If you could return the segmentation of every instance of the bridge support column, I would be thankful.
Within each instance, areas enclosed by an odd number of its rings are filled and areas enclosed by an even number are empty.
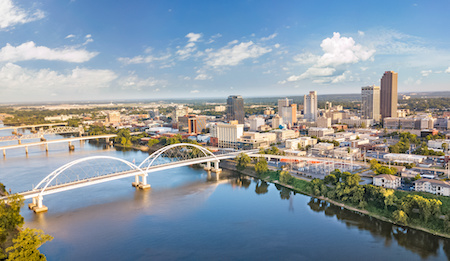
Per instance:
[[[207,171],[211,171],[211,163],[209,160],[206,164],[206,167],[203,168]]]
[[[25,146],[25,151],[27,155],[28,153],[28,146]]]
[[[219,160],[218,160],[214,162],[214,168],[211,169],[213,172],[218,173],[222,172],[222,169],[219,168]]]
[[[135,182],[132,182],[132,186],[134,187],[138,187],[140,182],[139,175],[135,175]]]
[[[46,152],[48,152],[48,142],[47,144],[46,142],[45,147]]]
[[[6,151],[7,150],[3,149],[3,157],[6,157]]]
[[[73,146],[70,140],[68,143],[69,147],[69,151],[74,151],[75,149],[74,144]]]
[[[139,187],[139,188],[144,190],[145,189],[149,189],[151,188],[150,184],[147,183],[147,173],[146,175],[142,175],[141,178],[142,178],[142,182],[140,182]]]
[[[21,144],[21,140],[19,138],[18,143],[19,144]]]
[[[40,194],[32,199],[33,201],[33,203],[31,203],[28,205],[30,209],[31,209],[36,213],[44,212],[48,211],[48,207],[42,204],[43,197]]]

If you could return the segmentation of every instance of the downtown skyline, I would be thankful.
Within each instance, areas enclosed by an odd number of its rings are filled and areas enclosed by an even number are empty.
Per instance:
[[[379,85],[384,71],[394,71],[399,73],[398,92],[445,91],[450,89],[450,54],[448,30],[450,3],[443,1],[377,1],[360,3],[323,1],[318,2],[228,1],[223,3],[202,1],[145,2],[141,1],[133,3],[102,1],[20,1],[0,0],[0,103],[11,102],[137,99],[226,97],[231,94],[247,96],[301,96],[315,89],[319,94],[359,93],[362,86]]]

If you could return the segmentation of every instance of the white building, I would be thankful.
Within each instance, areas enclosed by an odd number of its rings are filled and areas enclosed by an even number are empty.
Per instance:
[[[311,136],[315,136],[319,138],[320,138],[327,135],[332,135],[334,132],[334,130],[330,128],[320,128],[312,127],[308,129],[308,135]]]
[[[315,91],[310,91],[309,95],[304,95],[304,118],[311,121],[315,122],[317,119],[318,112],[317,97],[317,92]]]
[[[244,132],[244,125],[242,124],[233,124],[219,123],[221,124],[213,125],[211,127],[211,135],[212,137],[216,137],[218,140],[218,146],[222,148],[232,148],[237,147],[238,143],[238,141],[242,136]]]
[[[309,137],[299,137],[301,138],[293,139],[289,139],[285,141],[285,145],[286,149],[294,150],[298,150],[299,147],[306,148],[307,145],[314,146],[316,143],[317,145],[317,139],[316,139]]]
[[[250,120],[250,131],[257,131],[259,126],[261,126],[265,124],[265,120],[263,118],[257,117]]]
[[[375,121],[379,121],[380,119],[380,87],[378,86],[373,85],[373,86],[362,87],[361,95],[362,97],[362,102],[361,106],[362,112],[362,118],[365,119],[374,119]]]
[[[373,178],[373,184],[376,186],[378,186],[392,189],[396,189],[400,187],[401,185],[401,178],[397,176],[386,174],[381,174],[374,177]]]
[[[405,154],[389,153],[390,154],[386,154],[382,157],[386,160],[393,161],[391,162],[408,163],[421,163],[428,157],[424,156],[418,155]]]
[[[415,186],[415,190],[418,191],[426,192],[438,195],[449,196],[450,196],[450,184],[447,182],[438,180],[424,178],[417,180],[414,182]]]

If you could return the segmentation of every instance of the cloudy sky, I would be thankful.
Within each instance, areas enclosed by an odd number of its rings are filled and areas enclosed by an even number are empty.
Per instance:
[[[251,96],[304,95],[310,90],[317,90],[318,94],[359,93],[361,86],[377,84],[385,70],[392,70],[399,73],[399,91],[450,91],[450,0],[344,1],[259,1],[182,1],[40,0],[0,0],[0,103],[41,101],[94,100],[218,97],[236,94]]]

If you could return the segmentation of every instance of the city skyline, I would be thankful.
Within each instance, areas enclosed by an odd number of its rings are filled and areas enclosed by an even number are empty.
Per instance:
[[[133,4],[77,1],[55,2],[48,1],[26,2],[3,0],[0,9],[0,103],[11,102],[186,98],[225,97],[234,92],[246,97],[271,96],[301,96],[315,89],[319,94],[359,93],[361,86],[377,85],[383,72],[392,70],[399,73],[398,92],[443,91],[448,90],[450,77],[450,49],[447,45],[449,38],[446,27],[450,19],[447,14],[450,4],[445,1],[426,2],[422,1],[408,1],[361,3],[314,3],[310,2],[276,3],[269,1],[236,1],[221,3],[195,1],[186,3],[180,1],[151,3],[139,2]]]

